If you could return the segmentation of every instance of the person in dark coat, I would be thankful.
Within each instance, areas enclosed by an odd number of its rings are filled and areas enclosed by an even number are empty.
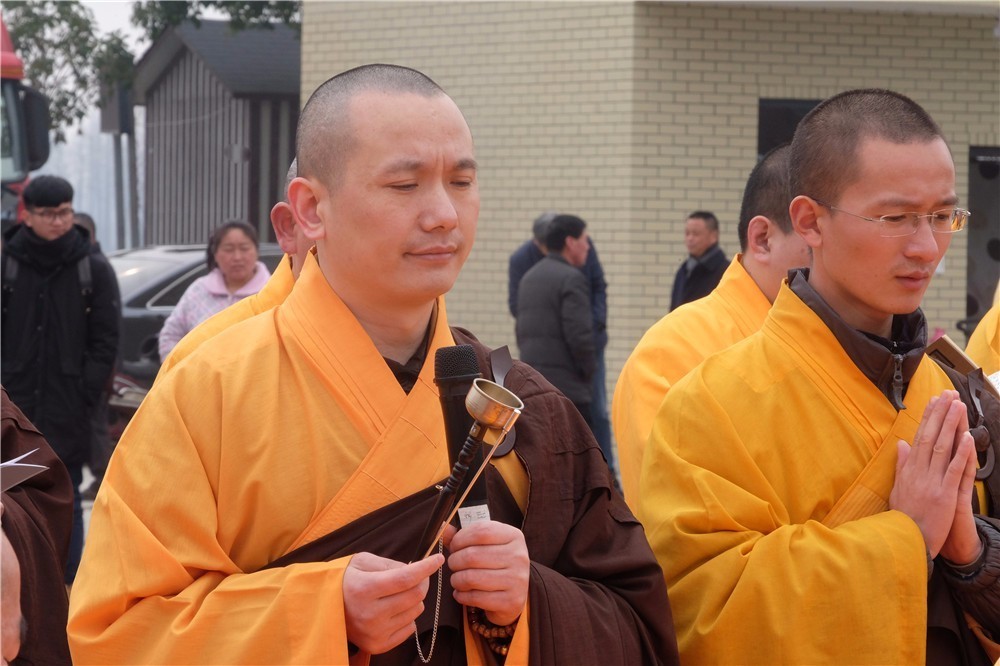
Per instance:
[[[588,236],[589,249],[584,265],[580,268],[589,284],[594,340],[596,352],[596,367],[592,378],[591,423],[593,432],[608,463],[614,468],[615,455],[611,439],[611,427],[607,405],[605,350],[608,344],[607,321],[607,280],[593,240]],[[513,252],[509,260],[508,304],[511,313],[516,319],[519,286],[524,274],[542,259],[547,251],[545,247],[545,236],[549,223],[559,214],[548,210],[533,221],[533,238],[526,241]]]
[[[3,574],[3,657],[7,662],[31,664],[69,664],[70,658],[66,630],[68,603],[63,575],[72,529],[72,494],[70,478],[64,466],[39,432],[10,399],[6,390],[0,387],[1,408],[0,443],[4,463],[29,453],[23,462],[48,468],[5,491],[2,496],[3,550],[1,569]]]
[[[674,310],[681,305],[707,296],[718,284],[730,262],[719,245],[719,223],[715,215],[707,211],[695,211],[690,214],[685,224],[685,245],[689,254],[676,273],[672,289],[670,310]]]
[[[44,436],[68,469],[74,488],[74,529],[65,579],[68,585],[74,580],[83,544],[83,518],[79,486],[82,481],[82,467],[89,459],[92,409],[98,402],[114,366],[119,336],[120,301],[113,271],[106,259],[92,253],[88,232],[73,224],[73,188],[64,178],[43,175],[31,181],[23,193],[26,215],[24,224],[12,228],[4,237],[2,256],[2,334],[0,364],[3,383],[11,397]]]
[[[589,248],[585,221],[573,215],[558,215],[550,222],[546,235],[547,255],[526,273],[521,281],[518,297],[518,312],[516,332],[521,359],[537,370],[573,402],[588,424],[592,424],[590,405],[592,399],[591,382],[596,366],[596,354],[592,325],[589,284],[579,268],[584,265]]]

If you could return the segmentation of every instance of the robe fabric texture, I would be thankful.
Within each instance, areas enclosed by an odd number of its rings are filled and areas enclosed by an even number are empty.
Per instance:
[[[716,289],[706,297],[684,305],[666,315],[646,332],[627,360],[618,379],[612,405],[612,418],[618,449],[618,461],[623,494],[634,512],[638,504],[639,479],[643,453],[658,409],[672,385],[712,354],[726,348],[759,330],[771,305],[741,263],[741,255],[737,255],[728,267]]]
[[[123,437],[94,508],[91,536],[71,602],[70,641],[75,663],[348,663],[341,584],[350,552],[327,562],[308,561],[266,568],[281,557],[441,481],[450,473],[443,420],[429,360],[407,396],[359,323],[325,281],[314,259],[309,259],[285,303],[216,335],[157,382]],[[670,617],[661,575],[638,524],[611,490],[607,467],[575,408],[535,373],[518,364],[505,383],[527,403],[515,450],[532,480],[524,529],[533,562],[528,605],[515,634],[509,663],[520,663],[530,643],[533,663],[554,663],[564,650],[586,650],[595,664],[671,661]],[[455,341],[441,300],[425,358]],[[465,647],[470,664],[481,660],[478,640]],[[556,456],[562,466],[532,467]],[[395,663],[407,663],[416,657],[412,637],[408,656]],[[530,435],[535,421],[545,436]],[[424,603],[434,604],[434,584]],[[409,539],[402,550],[412,551],[416,544]]]
[[[965,353],[989,376],[1000,372],[1000,304],[994,304],[979,323],[969,340]]]
[[[233,325],[274,308],[285,300],[290,293],[295,282],[291,267],[291,258],[286,255],[261,290],[233,304],[202,322],[182,338],[168,355],[162,364],[158,373],[158,378],[189,355],[204,342]]]
[[[916,524],[903,513],[886,509],[896,470],[896,440],[912,441],[927,400],[954,385],[929,357],[921,358],[903,399],[908,408],[899,412],[857,367],[822,320],[785,283],[760,332],[707,360],[672,388],[656,418],[641,472],[639,514],[664,571],[672,602],[681,656],[686,663],[783,663],[924,664],[927,627],[928,568],[924,541]]]
[[[37,449],[25,462],[47,466],[45,470],[3,493],[3,528],[17,557],[20,568],[21,608],[26,627],[18,657],[11,664],[69,664],[70,656],[66,633],[68,602],[63,577],[72,528],[73,496],[71,481],[66,468],[39,432],[2,389],[2,425],[0,429],[1,458],[5,462]]]

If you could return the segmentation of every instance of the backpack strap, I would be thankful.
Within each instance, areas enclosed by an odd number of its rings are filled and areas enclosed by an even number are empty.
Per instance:
[[[502,477],[523,516],[526,512],[528,497],[530,489],[530,481],[526,470],[517,456],[505,455],[511,451],[516,440],[516,424],[508,433],[504,441],[492,458],[491,462]],[[503,346],[490,352],[491,371],[496,383],[503,386],[507,374],[513,366],[513,361],[507,346]]]
[[[1000,449],[1000,417],[996,414],[989,414],[984,408],[983,403],[990,400],[995,408],[1000,404],[993,395],[988,393],[986,387],[986,380],[981,369],[977,368],[965,374],[933,355],[931,356],[947,376],[967,407],[970,432],[975,440],[978,463],[976,475],[976,485],[983,487],[990,499],[991,507],[983,506],[979,499],[980,492],[973,492],[976,513],[992,516],[1000,515],[1000,472],[997,468],[998,447]]]
[[[77,264],[77,268],[80,287],[84,302],[84,311],[85,315],[89,315],[92,309],[93,293],[93,284],[91,268],[91,258],[89,254],[81,258]]]
[[[19,262],[13,257],[9,255],[3,255],[4,261],[3,276],[4,288],[12,290],[14,281],[17,277],[19,266]]]
[[[0,299],[3,299],[0,303],[0,308],[5,315],[6,313],[10,297],[12,296],[14,289],[14,285],[18,275],[19,263],[16,259],[5,252],[2,256],[3,266],[2,290],[0,290]]]

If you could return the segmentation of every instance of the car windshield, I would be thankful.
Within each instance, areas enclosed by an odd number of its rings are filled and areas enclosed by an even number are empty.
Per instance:
[[[123,300],[127,300],[135,293],[155,282],[162,276],[177,269],[179,265],[176,260],[159,259],[154,257],[144,257],[132,255],[108,257],[113,267],[116,275]]]

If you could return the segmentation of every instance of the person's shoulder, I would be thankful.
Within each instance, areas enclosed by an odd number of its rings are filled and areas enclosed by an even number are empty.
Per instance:
[[[523,285],[525,280],[531,281],[539,279],[540,274],[543,276],[550,272],[549,264],[553,262],[546,262],[544,258],[530,266],[524,273],[521,282]]]
[[[206,295],[210,293],[209,286],[211,274],[200,277],[194,280],[187,288],[181,298]]]
[[[252,374],[273,361],[281,352],[281,341],[277,332],[273,309],[232,323],[200,341],[192,348],[183,349],[184,356],[167,372],[167,376],[175,376],[184,368],[185,381],[199,382],[199,377],[219,377],[232,378],[245,375],[248,371]],[[197,326],[192,332],[198,331]]]
[[[115,278],[114,269],[107,257],[103,254],[98,252],[91,252],[88,256],[91,266],[91,270],[94,275],[101,278]]]
[[[527,258],[530,254],[533,243],[530,239],[521,244],[511,253],[511,260]]]

